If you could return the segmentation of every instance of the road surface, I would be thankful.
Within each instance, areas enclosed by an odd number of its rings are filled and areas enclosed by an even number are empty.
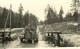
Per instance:
[[[7,44],[4,44],[4,47],[7,48],[46,48],[50,47],[48,48],[53,48],[53,44],[50,44],[42,39],[42,36],[40,32],[39,33],[39,29],[38,28],[38,33],[39,39],[38,43],[32,43],[34,44],[26,43],[21,43],[19,38],[16,39],[16,40],[8,42]]]

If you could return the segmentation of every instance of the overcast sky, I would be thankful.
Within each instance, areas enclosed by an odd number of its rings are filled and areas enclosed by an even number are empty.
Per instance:
[[[29,12],[35,14],[39,19],[40,20],[44,20],[45,18],[44,19],[45,15],[44,10],[47,6],[48,4],[52,6],[54,9],[54,6],[58,14],[61,7],[62,6],[63,7],[64,15],[67,13],[70,8],[70,5],[72,0],[0,0],[0,6],[3,7],[7,7],[5,8],[9,9],[11,3],[12,5],[12,9],[14,12],[18,12],[18,11],[20,4],[21,3],[22,3],[24,10],[23,11],[23,15],[28,9]]]

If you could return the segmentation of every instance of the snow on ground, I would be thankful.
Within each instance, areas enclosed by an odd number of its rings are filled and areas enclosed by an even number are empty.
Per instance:
[[[45,25],[44,29],[45,27],[44,31],[54,31],[52,30],[57,31],[61,31],[63,34],[61,36],[64,40],[64,45],[66,42],[65,48],[66,46],[70,47],[68,46],[74,47],[72,46],[79,47],[80,47],[80,34],[79,36],[80,33],[78,29],[78,23],[74,22],[64,22],[62,23],[58,23],[47,25]],[[42,33],[43,28],[44,27],[40,27],[42,30],[40,30]]]

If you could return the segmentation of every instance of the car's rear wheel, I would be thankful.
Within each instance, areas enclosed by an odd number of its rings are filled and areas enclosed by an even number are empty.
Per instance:
[[[35,43],[39,42],[38,41],[38,39],[35,39]]]

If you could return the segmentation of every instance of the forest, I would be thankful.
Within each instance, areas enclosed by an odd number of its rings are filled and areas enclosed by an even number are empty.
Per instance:
[[[65,16],[64,13],[64,8],[61,6],[58,14],[57,10],[56,12],[55,6],[53,9],[52,6],[48,4],[47,9],[46,7],[44,11],[45,13],[45,21],[40,21],[40,24],[51,24],[65,22],[78,22],[80,18],[80,14],[79,9],[80,5],[78,4],[80,3],[79,0],[72,0],[72,2],[70,6],[71,10],[70,8],[66,14]],[[64,16],[63,17],[63,15],[64,15]]]
[[[10,28],[10,15],[11,17],[11,28],[19,28],[27,26],[29,24],[37,25],[38,24],[38,20],[36,16],[34,14],[30,13],[28,12],[30,11],[25,12],[25,14],[22,13],[23,9],[23,7],[21,3],[18,11],[20,12],[15,12],[9,9],[7,9],[4,7],[5,8],[1,7],[0,8],[0,28],[4,28],[5,24],[5,22],[6,24],[6,28]],[[6,22],[6,18],[7,19],[7,24]],[[7,18],[8,17],[8,20]]]

